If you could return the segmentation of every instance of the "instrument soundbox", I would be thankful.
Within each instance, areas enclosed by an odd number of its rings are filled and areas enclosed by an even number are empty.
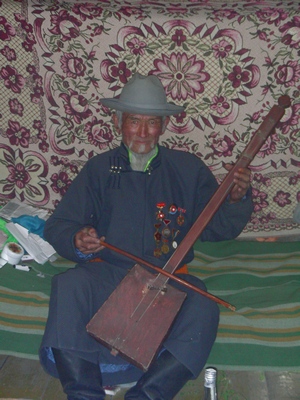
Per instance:
[[[167,283],[169,279],[173,279],[211,299],[233,310],[234,307],[222,300],[178,278],[174,273],[187,253],[205,228],[219,207],[226,198],[234,184],[233,179],[234,174],[239,168],[248,166],[267,138],[272,132],[284,114],[284,109],[290,106],[290,99],[287,95],[279,98],[278,105],[273,106],[258,130],[254,135],[234,166],[229,172],[176,250],[162,269],[155,266],[107,243],[101,242],[104,246],[127,256],[138,262],[129,272],[87,325],[87,332],[105,346],[109,348],[114,355],[120,354],[122,357],[143,370],[147,370],[156,356],[169,332],[176,317],[186,297],[185,293],[173,287]],[[147,266],[157,271],[157,275],[150,272],[140,265]]]

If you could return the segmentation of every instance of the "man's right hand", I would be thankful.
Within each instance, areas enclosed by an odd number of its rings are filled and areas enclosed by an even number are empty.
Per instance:
[[[96,253],[102,250],[105,247],[100,244],[100,240],[104,241],[106,237],[103,237],[99,238],[97,233],[95,229],[92,227],[86,227],[81,230],[77,232],[74,238],[74,242],[75,246],[78,250],[84,254],[87,254]]]

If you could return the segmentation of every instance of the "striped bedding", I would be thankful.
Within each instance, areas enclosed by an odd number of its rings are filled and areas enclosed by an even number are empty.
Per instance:
[[[216,243],[196,243],[195,248],[195,258],[189,267],[189,273],[197,275],[203,279],[211,293],[225,300],[236,307],[236,312],[220,306],[221,314],[218,336],[208,362],[220,369],[265,370],[299,370],[300,364],[300,247],[299,242],[244,242],[236,240]],[[43,265],[33,264],[30,272],[17,271],[7,264],[0,271],[0,353],[33,359],[37,359],[37,353],[47,316],[51,277],[55,274],[63,271],[73,265],[60,258],[56,263]]]
[[[236,312],[232,311],[222,307],[218,336],[209,359],[210,363],[224,369],[298,369],[300,364],[300,242],[289,243],[245,242],[232,241],[220,243],[199,245],[193,265],[189,267],[190,273],[199,275],[204,279],[209,291],[215,295],[227,301],[236,307]]]

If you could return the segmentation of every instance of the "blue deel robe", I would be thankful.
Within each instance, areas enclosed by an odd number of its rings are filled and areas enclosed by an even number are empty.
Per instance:
[[[144,172],[131,170],[127,148],[122,143],[120,147],[97,156],[89,160],[75,179],[55,211],[46,223],[44,235],[60,255],[77,263],[76,267],[53,277],[48,320],[40,351],[40,362],[51,375],[58,376],[51,353],[51,347],[74,351],[77,355],[100,364],[105,384],[121,383],[137,380],[143,372],[124,361],[121,357],[112,355],[109,350],[92,338],[86,331],[86,325],[134,264],[132,260],[109,249],[104,249],[93,257],[101,257],[102,262],[85,261],[74,246],[74,235],[85,226],[92,226],[97,230],[99,237],[105,236],[107,242],[162,268],[191,227],[219,185],[208,167],[197,157],[189,153],[158,146],[158,152]],[[170,280],[169,283],[186,292],[187,296],[169,334],[163,344],[163,348],[167,349],[197,377],[205,364],[216,336],[219,317],[219,308],[214,302],[188,288]],[[230,240],[239,235],[249,219],[252,211],[251,189],[242,201],[231,204],[227,201],[223,203],[200,236],[200,241],[213,241]],[[205,284],[196,277],[184,274],[178,276],[205,290]],[[193,258],[193,248],[184,257],[182,264],[190,263]]]

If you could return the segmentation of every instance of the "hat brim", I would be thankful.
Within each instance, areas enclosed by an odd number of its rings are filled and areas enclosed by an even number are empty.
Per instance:
[[[175,105],[168,103],[162,105],[158,108],[149,107],[126,103],[126,104],[115,98],[104,98],[99,101],[105,106],[119,111],[143,115],[164,116],[176,115],[184,111],[184,107]]]

